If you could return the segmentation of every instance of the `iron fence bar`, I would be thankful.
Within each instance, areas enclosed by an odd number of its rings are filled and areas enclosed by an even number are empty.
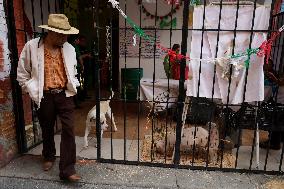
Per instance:
[[[273,68],[276,72],[277,68],[276,69],[277,66],[277,61],[275,62],[274,60],[276,52],[276,50],[275,50],[277,47],[277,43],[275,42],[273,42],[272,47],[272,51],[270,55],[271,55],[273,62]],[[274,25],[275,26],[272,26],[274,29],[278,27]],[[276,22],[278,19],[279,18],[275,18]],[[272,22],[274,22],[273,20]]]
[[[185,79],[185,75],[186,59],[182,59],[180,65],[180,70],[179,89],[178,108],[178,112],[176,130],[176,139],[174,155],[174,160],[173,162],[176,167],[180,162],[180,147],[181,143],[182,123],[182,115],[185,98],[185,93],[184,95],[185,90],[184,85]],[[184,2],[183,15],[183,20],[182,29],[183,27],[182,33],[181,52],[182,55],[186,55],[187,51],[187,46],[188,32],[187,27],[188,29],[189,13],[189,0],[185,0]]]
[[[275,68],[277,67],[277,62],[278,64],[277,59],[277,55],[276,57],[276,61],[274,61],[276,52],[275,50],[276,48],[278,49],[279,50],[279,48],[276,47],[278,47],[280,46],[276,44],[278,43],[274,42],[273,41],[272,47],[272,51],[270,55],[271,55],[273,62],[273,68],[274,66],[273,70],[277,72],[278,75],[279,73],[279,69]],[[274,99],[276,102],[277,103],[278,94],[278,90],[277,89],[276,94]],[[276,26],[272,24],[272,28],[273,30],[273,25],[275,29],[276,28],[278,27]],[[277,18],[273,18],[277,21],[279,19]],[[272,22],[273,24],[273,20],[272,18]],[[279,22],[276,23],[279,24]],[[279,39],[278,37],[277,40]],[[271,124],[273,124],[272,122]]]
[[[205,170],[205,167],[203,166],[196,166],[184,165],[166,164],[162,163],[144,162],[131,161],[115,160],[105,159],[101,159],[100,163],[113,163],[118,164],[146,166],[152,167],[171,168],[185,169],[196,170]],[[276,175],[284,175],[284,172],[274,171],[253,170],[244,169],[226,168],[213,167],[209,167],[208,166],[207,171],[217,171],[228,172],[247,173],[259,174]]]
[[[275,116],[273,116],[271,122],[272,120],[271,124],[273,125],[269,128],[269,136],[268,143],[268,147],[266,151],[265,162],[264,166],[264,170],[266,171],[268,158],[269,151],[271,143],[271,138],[272,132],[276,132],[271,128],[273,128],[275,124],[274,117]],[[277,56],[279,51],[279,48],[277,48],[277,52],[275,51],[275,49],[277,45],[277,41],[274,42],[275,46],[274,49],[272,57],[273,56],[277,53]],[[270,23],[270,27],[273,28],[273,19],[271,16],[270,21],[271,21]],[[275,24],[276,30],[281,23],[277,21],[276,27]],[[277,70],[276,65],[277,67],[277,59],[276,61],[276,62],[274,66],[274,69]],[[275,113],[275,108],[273,111],[273,115]],[[277,101],[277,94],[276,95],[276,103]],[[273,0],[272,3],[274,2]],[[278,56],[277,57],[275,58],[278,58]],[[277,93],[279,92],[275,92]],[[272,12],[272,9],[271,10]]]
[[[36,30],[35,21],[35,17],[34,13],[35,15],[34,6],[34,0],[31,0],[32,16],[33,28],[33,30]],[[35,39],[36,36],[34,32],[33,34],[35,35],[33,36]]]
[[[95,67],[95,81],[96,99],[96,115],[100,115],[100,77],[99,58],[99,31],[96,27],[100,25],[99,18],[99,4],[100,0],[96,0],[95,9],[95,17],[94,21],[95,21],[94,27],[96,39],[95,40],[94,49]],[[96,119],[96,128],[97,146],[97,158],[99,162],[101,159],[101,126],[100,119]]]
[[[280,62],[281,66],[280,66],[281,68],[279,70],[278,75],[283,73],[283,65],[284,55],[284,51],[282,47],[281,57],[280,58]],[[280,158],[279,167],[279,171],[281,171],[282,167],[283,156],[284,152],[284,145],[282,145],[282,148]],[[282,32],[280,37],[282,38],[282,45],[284,42],[284,36]],[[282,16],[282,20],[281,24],[283,24],[283,20],[284,16],[282,13],[281,18]],[[282,136],[280,137],[284,137],[283,134],[283,130],[282,132]],[[277,103],[277,99],[276,97],[276,101]],[[282,46],[283,48],[283,45]]]
[[[23,26],[24,28],[23,31],[21,27],[22,32],[24,32],[25,42],[26,44],[27,40],[26,27],[25,12],[25,4],[23,0],[22,2],[22,12],[23,10],[22,14],[22,18],[24,23]],[[30,100],[31,102],[32,118],[32,123],[33,125],[34,115],[33,106],[33,102],[34,101]],[[35,144],[36,142],[35,131],[34,124],[33,126],[33,137],[34,135],[33,140]],[[20,30],[15,29],[18,31]],[[23,113],[25,113],[24,110]],[[27,148],[29,148],[28,145]]]
[[[140,35],[139,36],[139,54],[138,63],[139,73],[139,77],[138,94],[138,121],[137,128],[138,136],[137,153],[137,161],[140,162],[140,121],[141,105],[141,98],[140,94],[141,90],[140,81],[141,75],[140,71],[141,65],[141,47],[142,43],[141,41],[142,39]],[[140,4],[139,9],[139,23],[140,29],[142,26],[142,7]]]
[[[256,137],[257,133],[256,134],[257,130],[257,126],[258,125],[254,124],[254,133],[253,142],[251,148],[252,148],[251,152],[250,161],[249,170],[251,170],[252,166],[252,162],[253,156],[254,152],[253,154],[255,146],[256,145],[254,145],[256,141]],[[256,118],[255,119],[256,121]]]
[[[125,30],[124,35],[124,40],[125,44],[124,49],[125,52],[124,57],[124,68],[125,70],[123,74],[122,72],[124,79],[123,83],[124,97],[124,104],[123,102],[124,108],[124,125],[123,129],[124,137],[124,161],[126,161],[126,116],[127,118],[126,113],[126,96],[127,98],[126,92],[127,94],[126,89],[126,71],[127,57],[126,52],[127,54],[127,46],[126,41],[127,31],[128,27],[127,29],[127,23],[125,19],[124,21]],[[124,9],[126,16],[127,14],[127,0],[125,0],[124,3],[125,3],[124,5]]]
[[[15,116],[17,139],[18,150],[20,154],[21,153],[27,152],[27,144],[26,139],[24,113],[22,108],[20,107],[23,107],[22,94],[21,88],[16,80],[17,75],[18,55],[17,39],[15,22],[14,9],[13,1],[9,0],[5,1],[3,1],[5,13],[7,16],[8,38],[8,43],[11,54],[10,53],[11,67],[10,76],[12,88],[13,108]]]
[[[57,0],[54,0],[55,4],[55,8],[54,6],[55,9],[55,12],[58,13],[57,2]]]
[[[232,65],[230,65],[230,71],[229,82],[227,94],[226,106],[226,110],[225,119],[226,119],[225,123],[225,127],[224,136],[228,135],[227,134],[227,132],[229,120],[228,116],[229,112],[228,108],[228,104],[230,100],[231,85],[232,79]],[[236,15],[234,31],[233,45],[232,49],[232,53],[233,55],[235,50],[235,46],[236,40],[235,42],[238,22],[239,10],[239,6],[240,0],[237,0],[237,6]],[[221,159],[220,168],[222,168],[223,164],[224,146],[224,142],[225,141],[221,140]]]
[[[43,13],[42,0],[40,0],[40,11],[41,21],[42,26],[43,24]],[[44,33],[44,29],[42,27],[41,31],[42,29],[42,33]]]
[[[36,34],[40,34],[38,32],[34,32],[36,26],[35,25],[35,17],[34,4],[34,0],[31,0],[32,16],[33,22],[32,20],[33,24],[33,37],[36,37]],[[34,111],[33,113],[34,102],[31,100],[30,99],[31,103],[32,117],[33,122],[34,120]],[[21,29],[21,31],[25,32],[25,41],[27,41],[26,35],[25,20],[24,18],[24,30]],[[34,141],[35,142],[36,142],[35,139],[35,129],[33,125]],[[24,6],[24,1],[23,4],[23,11],[25,11]],[[42,7],[41,9],[41,17],[42,15]],[[43,28],[42,31],[43,33]],[[20,31],[19,29],[18,31]],[[24,12],[23,13],[24,15]]]
[[[268,147],[266,150],[266,155],[265,160],[264,169],[266,172],[267,164],[268,156],[271,143],[271,138],[273,137],[271,137],[273,130],[272,132],[272,127],[273,127],[275,122],[274,123],[274,118],[272,118],[272,126],[271,128],[270,126],[269,132]]]
[[[203,48],[205,28],[205,23],[206,7],[206,1],[204,1],[203,8],[203,16],[202,27],[201,31],[202,31],[201,37],[202,36],[201,42],[200,59],[202,59],[203,55]],[[197,129],[197,125],[195,124],[196,116],[193,117],[194,123],[194,127],[195,127],[194,131],[194,135],[193,138],[194,138],[192,154],[192,160],[191,165],[193,166],[194,161],[195,147],[195,141]],[[197,98],[199,98],[200,86],[200,81],[202,69],[201,63],[203,62],[199,61],[199,65],[198,78],[198,85],[197,94]]]
[[[48,7],[48,12],[50,15],[51,10],[50,9],[50,0],[47,1]]]
[[[22,17],[24,25],[24,29],[22,31],[24,32],[25,36],[25,42],[27,42],[26,28],[25,12],[25,4],[23,0],[22,4],[22,8],[23,12]]]
[[[281,33],[279,37],[279,41],[281,41],[278,47],[278,48],[281,47],[282,47],[281,49],[281,54],[279,67],[277,75],[278,73],[278,75],[283,73],[283,65],[284,55],[284,51],[282,49],[283,49],[284,37],[283,33]],[[282,14],[281,19],[282,17],[282,21],[281,23],[283,24],[284,17]],[[281,43],[282,41],[282,45],[280,45]],[[273,58],[272,59],[273,61]]]
[[[141,100],[141,102],[146,103],[155,103],[166,104],[167,102],[157,100],[152,101],[151,99],[151,101],[147,100]],[[228,104],[228,106],[236,107],[240,107],[242,105],[238,104]],[[137,101],[135,100],[128,100],[127,102],[131,103],[135,103]],[[104,101],[106,101],[110,99],[108,98],[102,98],[99,100]],[[218,103],[214,103],[219,107],[219,106],[221,107],[224,105],[219,103]],[[120,99],[111,99],[116,102],[121,101]],[[259,107],[256,105],[251,104],[250,106],[256,108],[254,107]],[[170,97],[170,99],[178,99],[178,97]],[[175,104],[178,102],[168,102],[170,104]],[[189,105],[192,103],[188,102],[190,103],[184,103]]]
[[[110,55],[110,60],[108,60],[109,66],[110,81],[108,82],[110,82],[111,100],[113,99],[113,95],[112,80],[113,75],[112,74],[112,69],[113,59],[112,55],[113,49],[113,45],[112,40],[109,39],[110,45],[110,52],[109,57]],[[111,123],[111,159],[113,159],[113,131],[112,124],[113,126],[112,120]],[[108,36],[112,38],[113,34],[112,27],[113,16],[111,13],[110,24],[110,36]],[[111,120],[113,119],[114,119],[113,116],[113,112],[111,108]]]
[[[219,45],[220,31],[222,15],[221,13],[222,13],[223,4],[223,0],[221,0],[220,3],[219,15],[218,22],[217,40],[216,48],[215,53],[215,58],[217,58],[219,49]],[[208,137],[206,157],[206,169],[208,168],[209,160],[209,154],[210,140],[211,126],[212,126],[211,122],[213,114],[213,109],[210,113],[210,119],[208,133]],[[212,94],[211,101],[213,104],[214,92],[215,92],[214,88],[216,80],[216,64],[214,64],[214,73],[213,77]]]
[[[280,33],[279,37],[277,39],[278,43],[278,47],[277,48],[279,49],[277,54],[277,58],[278,57],[280,53],[280,49],[281,49],[281,53],[278,66],[278,72],[276,73],[280,74],[282,72],[283,74],[283,70],[281,71],[281,67],[283,64],[281,61],[282,57],[281,55],[283,54],[282,49],[280,47],[284,48],[283,47],[283,37],[284,37],[283,33]],[[281,21],[277,22],[279,23],[278,28],[280,28],[283,24],[284,18],[283,14],[280,18]],[[281,42],[282,40],[282,44],[281,46]],[[283,66],[282,68],[283,69]]]
[[[59,9],[60,13],[64,14],[65,9],[64,11],[64,5],[65,1],[59,0]],[[67,0],[69,1],[71,0]]]
[[[237,146],[236,155],[235,168],[237,167],[239,151],[241,139],[242,133],[242,129],[239,128],[239,121],[237,121],[238,137]],[[251,47],[253,34],[254,32],[255,17],[256,11],[256,0],[254,2],[254,4],[253,15],[251,28],[250,37],[249,50]],[[242,103],[242,105],[245,101],[247,86],[247,81],[249,80],[247,80],[249,68],[247,66],[245,69],[245,80],[244,91]],[[258,123],[258,119],[257,121],[256,125]],[[251,163],[250,161],[250,165],[251,167]],[[253,152],[254,151],[250,152],[253,153]],[[254,143],[253,144],[254,146]],[[252,159],[252,156],[251,157]]]
[[[276,72],[277,68],[276,69],[277,65],[277,61],[274,61],[275,57],[278,58],[274,55],[278,54],[275,52],[278,52],[276,51],[280,49],[277,49],[278,46],[276,42],[277,41],[273,42],[272,46],[272,50],[271,54],[270,54],[274,64],[273,67],[273,68]],[[277,23],[276,25],[274,24],[272,25],[272,29],[276,29],[278,24],[277,20],[278,22],[279,17],[275,17],[275,19],[274,17],[272,21],[273,23],[277,22]],[[278,40],[278,39],[279,38],[275,39]]]
[[[279,62],[278,59],[278,53],[277,54],[276,59],[275,68],[278,63],[278,69],[273,70],[276,71],[277,71],[277,75],[281,75],[279,74],[283,73],[283,59],[284,53],[283,48],[281,49],[281,56]],[[277,48],[279,53],[280,49],[279,50],[280,45],[283,47],[283,44],[284,37],[282,32],[277,40],[278,42]],[[284,145],[283,144],[280,156],[279,169],[279,171],[281,171],[283,158],[284,149]],[[279,16],[281,20],[282,21],[278,21],[278,24],[281,26],[283,23],[283,14],[282,14]],[[278,100],[278,89],[276,92],[275,99],[276,104]],[[274,53],[272,57],[272,60],[274,60]],[[280,137],[283,137],[283,134],[280,134]],[[274,132],[280,132],[278,131],[271,131]],[[276,113],[276,117],[278,112],[278,110]],[[276,44],[274,48],[275,50],[276,46]],[[281,40],[282,42],[282,46],[281,44]],[[284,132],[282,131],[281,131],[282,133]],[[273,126],[273,121],[272,124]]]
[[[154,44],[152,44],[154,49],[153,52],[153,58],[154,62],[153,67],[153,76],[152,74],[153,82],[152,88],[153,92],[152,95],[153,95],[152,99],[154,102],[155,96],[155,89],[154,91],[155,85],[155,81],[156,73],[155,75],[156,69],[156,45],[157,29],[156,30],[157,24],[157,19],[155,19],[154,26],[155,24],[154,31]],[[154,103],[152,107],[152,117],[151,121],[152,125],[151,134],[152,139],[151,140],[151,162],[153,161],[153,157],[154,141],[154,128],[155,130],[154,123],[155,119],[157,119],[156,115],[154,111],[155,103]],[[158,1],[155,1],[155,18],[157,17],[157,13],[158,9],[157,10],[158,5]]]
[[[269,38],[271,33],[273,29],[273,21],[274,17],[272,16],[270,16],[269,22],[268,33],[267,38]],[[273,11],[274,5],[276,0],[272,0],[271,4],[270,15],[273,15]],[[277,27],[276,30],[278,29]]]
[[[167,95],[166,99],[167,97],[166,104],[166,122],[165,129],[166,127],[165,134],[165,154],[164,159],[166,164],[167,158],[167,145],[168,129],[168,125],[169,109],[168,111],[169,105],[170,88],[169,86],[170,76],[171,78],[170,73],[172,73],[171,69],[170,56],[169,58],[169,62],[168,60],[169,68],[168,73],[165,74],[168,75],[167,84]],[[173,29],[172,25],[173,15],[171,14],[170,19],[171,17],[170,32],[170,44],[169,48],[173,47],[172,46],[172,33]],[[173,4],[175,3],[172,3],[171,6],[171,12],[173,11]]]
[[[25,43],[27,42],[27,38],[26,27],[25,10],[25,3],[26,2],[22,1],[22,10],[23,12],[22,17],[24,24],[24,30],[23,30],[25,37]],[[34,145],[36,142],[36,136],[34,122],[34,115],[35,117],[34,112],[34,104],[32,100],[30,100],[31,104],[32,118],[33,130],[33,134],[34,138],[33,136]]]

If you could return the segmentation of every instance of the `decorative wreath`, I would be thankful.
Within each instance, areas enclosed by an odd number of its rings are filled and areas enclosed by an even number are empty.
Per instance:
[[[162,21],[165,17],[166,20],[169,16],[170,17],[177,12],[177,9],[178,11],[181,5],[182,7],[182,1],[181,1],[177,4],[174,5],[172,10],[167,14],[162,16],[158,16],[157,14],[157,16],[152,14],[148,11],[147,10],[142,3],[143,0],[138,0],[138,5],[141,5],[142,7],[143,14],[144,12],[148,18],[149,16],[152,20],[153,19],[155,18],[156,20],[161,19]]]

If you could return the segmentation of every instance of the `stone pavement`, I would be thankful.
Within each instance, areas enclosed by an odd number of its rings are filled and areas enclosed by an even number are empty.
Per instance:
[[[93,188],[108,189],[112,188],[117,189],[127,189],[156,188],[181,189],[185,188],[194,189],[221,189],[257,189],[266,188],[273,189],[272,185],[268,186],[267,182],[277,182],[278,184],[278,188],[284,188],[284,176],[272,176],[260,174],[244,174],[213,171],[195,171],[182,169],[164,168],[109,164],[98,163],[94,160],[88,161],[79,160],[76,166],[77,172],[84,178],[78,183],[67,183],[59,180],[58,175],[58,159],[55,165],[49,172],[43,172],[41,169],[41,157],[37,156],[25,155],[14,160],[9,164],[1,169],[0,170],[0,189],[30,189],[37,188],[41,189],[74,188],[81,188],[86,189]],[[280,181],[283,185],[279,185]]]

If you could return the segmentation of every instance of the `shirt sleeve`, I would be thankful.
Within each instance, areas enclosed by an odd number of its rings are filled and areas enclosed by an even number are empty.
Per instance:
[[[30,49],[28,43],[26,43],[20,55],[19,62],[18,60],[17,75],[17,80],[24,91],[26,91],[26,84],[31,78],[31,73],[32,69],[31,64],[32,66],[31,58],[31,54]]]

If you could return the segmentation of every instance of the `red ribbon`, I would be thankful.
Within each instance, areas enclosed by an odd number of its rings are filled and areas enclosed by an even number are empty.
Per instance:
[[[266,56],[266,64],[268,64],[268,60],[269,60],[271,56],[271,52],[273,43],[276,38],[280,33],[279,30],[278,32],[272,33],[271,38],[263,42],[259,48],[259,50],[257,54],[257,56]]]

